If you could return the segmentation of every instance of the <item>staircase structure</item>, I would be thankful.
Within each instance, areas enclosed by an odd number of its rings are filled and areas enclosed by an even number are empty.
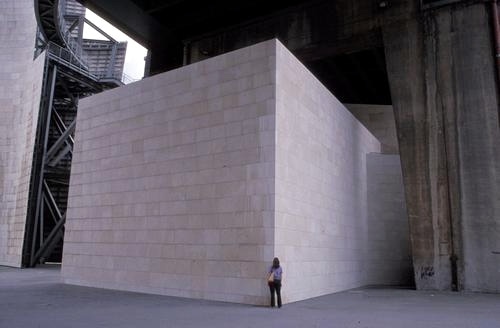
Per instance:
[[[35,0],[35,9],[38,25],[38,30],[35,57],[46,51],[46,59],[37,133],[33,160],[22,262],[24,267],[32,267],[44,262],[61,262],[62,254],[70,172],[74,142],[73,138],[78,108],[78,102],[80,98],[122,85],[132,80],[123,75],[123,68],[126,49],[126,43],[119,43],[85,18],[85,8],[73,0]],[[108,40],[83,40],[83,28],[85,23],[89,24]]]

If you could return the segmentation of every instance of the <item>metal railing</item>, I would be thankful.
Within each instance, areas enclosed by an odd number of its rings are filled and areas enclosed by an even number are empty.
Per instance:
[[[47,46],[48,52],[50,58],[84,75],[88,76],[92,78],[94,76],[88,71],[88,66],[84,64],[80,58],[79,58],[72,52],[67,49],[60,46],[53,42],[49,42]],[[98,80],[94,78],[94,80]]]
[[[125,84],[127,84],[135,82],[141,80],[139,79],[133,78],[130,76],[124,73],[123,72],[121,81]]]
[[[81,44],[77,39],[73,37],[70,30],[66,30],[65,12],[66,4],[66,0],[58,0],[58,8],[57,23],[64,43],[66,47],[63,47],[53,42],[48,43],[47,47],[49,55],[52,59],[69,67],[90,78],[95,81],[110,80],[115,80],[124,84],[128,84],[139,80],[131,77],[123,73],[114,72],[110,75],[108,71],[98,72],[90,72],[87,56]]]
[[[140,80],[141,79],[136,79],[124,73],[115,72],[110,75],[108,72],[103,72],[101,73],[95,73],[94,75],[100,80],[116,80],[121,82],[124,84],[129,84]]]
[[[83,50],[81,46],[76,39],[72,37],[70,30],[66,30],[66,22],[64,17],[66,10],[66,0],[58,0],[58,12],[57,17],[59,30],[60,30],[63,41],[68,48],[75,56],[76,60],[80,61],[83,66],[88,66],[84,58],[84,54]]]
[[[101,81],[106,79],[119,81],[124,84],[128,84],[139,80],[141,79],[136,79],[124,73],[115,72],[109,75],[107,71],[99,72],[90,72],[89,67],[85,65],[81,59],[77,57],[74,53],[50,41],[47,47],[49,56],[54,60],[90,78],[95,81]]]

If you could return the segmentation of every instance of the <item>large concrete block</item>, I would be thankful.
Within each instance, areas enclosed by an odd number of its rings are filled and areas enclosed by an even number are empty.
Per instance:
[[[87,98],[80,102],[66,231],[71,238],[66,238],[63,259],[63,277],[68,283],[188,297],[258,304],[268,304],[268,289],[264,278],[272,258],[277,255],[282,259],[285,273],[283,300],[289,302],[370,283],[386,283],[390,278],[370,279],[365,262],[371,255],[367,248],[371,247],[367,211],[368,196],[366,154],[380,151],[380,143],[275,39],[158,75],[130,85]],[[387,261],[387,265],[401,265]]]
[[[384,211],[389,209],[387,202],[377,191],[385,183],[395,183],[392,193],[402,195],[402,181],[388,175],[382,182],[375,181],[368,185],[369,177],[381,174],[384,168],[370,172],[366,154],[380,152],[380,143],[297,59],[279,44],[277,54],[276,153],[276,221],[275,244],[276,252],[286,265],[286,280],[288,286],[292,286],[285,295],[286,301],[294,301],[369,284],[399,284],[409,275],[408,245],[400,241],[408,238],[408,232],[399,236],[383,236],[382,241],[391,248],[401,248],[402,258],[396,258],[384,253],[382,258],[375,259],[380,247],[372,242],[379,237],[372,232],[384,227]],[[398,225],[407,226],[404,208],[404,199],[400,198],[396,205],[403,210],[395,214]],[[381,266],[385,266],[393,275],[380,275],[370,263],[376,259]],[[380,216],[368,211],[371,205],[378,205],[382,208]],[[396,166],[395,175],[402,171]]]
[[[271,157],[261,155],[261,148],[273,146],[275,141],[268,135],[274,115],[275,42],[267,42],[149,78],[141,82],[100,94],[81,101],[77,126],[67,225],[68,237],[65,241],[63,273],[67,282],[88,285],[158,293],[178,296],[264,304],[267,294],[265,284],[260,283],[266,271],[267,262],[273,255],[274,234],[267,212],[274,213],[274,164]],[[112,219],[111,227],[90,223]]]

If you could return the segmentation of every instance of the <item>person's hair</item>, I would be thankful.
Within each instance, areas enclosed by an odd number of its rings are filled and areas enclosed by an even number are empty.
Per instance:
[[[275,269],[280,267],[280,263],[278,258],[276,256],[273,260],[273,268],[275,268]]]

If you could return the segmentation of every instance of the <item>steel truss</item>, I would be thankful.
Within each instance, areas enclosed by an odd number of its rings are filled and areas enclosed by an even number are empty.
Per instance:
[[[32,167],[22,262],[23,267],[32,267],[45,262],[61,262],[71,166],[78,101],[82,97],[97,93],[103,90],[123,85],[120,79],[111,78],[115,72],[109,67],[114,67],[114,56],[110,61],[106,74],[96,74],[90,70],[82,55],[82,41],[83,25],[86,21],[81,11],[66,13],[66,5],[71,6],[70,0],[34,0],[38,27],[34,57],[46,52],[46,59]],[[117,42],[91,23],[87,22],[107,37],[116,46]]]
[[[43,262],[60,262],[62,257],[62,250],[71,164],[74,141],[73,137],[75,128],[79,97],[102,91],[103,86],[85,75],[75,71],[71,64],[56,60],[49,55],[46,61],[35,148],[32,173],[23,259],[23,266],[31,267]]]

